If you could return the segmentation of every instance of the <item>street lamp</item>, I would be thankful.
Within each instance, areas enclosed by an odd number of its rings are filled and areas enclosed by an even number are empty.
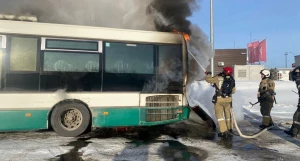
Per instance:
[[[288,53],[293,54],[295,58],[295,53],[291,52],[283,52],[285,53],[284,56],[285,54],[285,59],[286,67],[287,69],[287,57]]]
[[[214,35],[213,20],[213,0],[210,0],[210,42],[212,50],[214,51]],[[211,66],[211,74],[213,77],[214,73],[214,58],[211,58],[211,62],[210,60]]]
[[[284,53],[285,57],[285,61],[286,67],[287,69],[287,56],[289,52],[284,52],[285,54]]]

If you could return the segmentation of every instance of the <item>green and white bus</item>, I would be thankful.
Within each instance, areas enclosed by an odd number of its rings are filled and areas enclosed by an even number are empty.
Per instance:
[[[130,127],[159,125],[173,123],[188,119],[190,110],[185,96],[187,76],[187,55],[186,42],[181,34],[93,27],[6,20],[0,20],[0,131],[36,130],[52,128],[61,136],[78,136],[88,129],[100,127]]]

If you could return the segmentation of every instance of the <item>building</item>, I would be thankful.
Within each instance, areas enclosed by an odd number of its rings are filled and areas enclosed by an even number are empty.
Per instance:
[[[277,80],[284,81],[289,81],[290,79],[290,72],[294,69],[292,68],[276,68],[278,72],[277,73]],[[269,68],[268,70],[270,70]]]
[[[295,67],[300,66],[300,55],[297,55],[293,58],[295,58],[295,62],[292,67]]]
[[[235,65],[234,68],[234,75],[233,75],[235,80],[238,81],[259,81],[261,80],[261,76],[260,72],[263,68],[264,70],[264,65]]]
[[[247,49],[245,48],[240,48],[238,49],[215,49],[214,66],[214,75],[218,74],[218,73],[222,72],[224,66],[225,67],[230,67],[234,68],[234,65],[247,65]],[[211,70],[210,64],[207,68],[207,72]]]

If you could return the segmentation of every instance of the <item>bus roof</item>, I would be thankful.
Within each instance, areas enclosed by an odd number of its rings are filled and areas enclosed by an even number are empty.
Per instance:
[[[133,42],[157,43],[168,44],[181,44],[183,40],[182,35],[173,33],[158,32],[152,31],[131,30],[123,29],[108,28],[98,27],[84,26],[72,25],[58,24],[46,23],[30,22],[18,21],[4,20],[0,20],[0,34],[9,34],[28,35],[43,36],[48,37],[71,38],[91,39],[102,40],[122,41]]]

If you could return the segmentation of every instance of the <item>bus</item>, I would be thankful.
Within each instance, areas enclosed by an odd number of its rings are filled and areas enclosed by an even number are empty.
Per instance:
[[[79,136],[89,129],[106,127],[110,128],[119,127],[144,127],[174,123],[188,119],[190,110],[186,98],[186,87],[188,68],[187,48],[185,39],[181,34],[95,27],[9,20],[0,20],[0,124],[0,131],[24,131],[45,129],[52,128],[58,135],[70,137]]]

